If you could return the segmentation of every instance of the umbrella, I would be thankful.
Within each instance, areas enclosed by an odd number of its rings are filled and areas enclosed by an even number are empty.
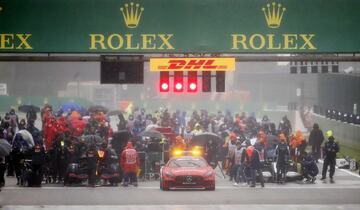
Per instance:
[[[72,102],[69,102],[61,104],[60,109],[60,110],[64,112],[75,111],[82,113],[86,111],[83,107],[76,103]]]
[[[11,150],[11,146],[8,141],[4,139],[0,139],[0,156],[5,156],[9,155]]]
[[[99,146],[103,141],[103,140],[100,136],[96,135],[86,135],[82,138],[84,139],[85,143],[90,144],[95,144]]]
[[[34,142],[32,134],[26,130],[20,130],[16,133],[22,134],[21,135],[24,141],[26,141],[29,146],[29,147],[33,147],[34,146]]]
[[[113,111],[109,111],[106,115],[108,117],[116,115],[122,115],[122,112],[118,110],[111,110]]]
[[[107,113],[108,111],[109,110],[105,107],[100,105],[97,105],[89,107],[88,111],[91,112],[100,112]]]
[[[15,148],[21,148],[25,150],[33,147],[34,145],[33,137],[32,136],[28,131],[24,130],[19,130],[15,135],[13,139],[12,146]]]
[[[22,105],[18,107],[18,111],[22,112],[27,113],[31,111],[36,112],[40,112],[40,108],[36,106],[32,105]]]
[[[137,136],[143,137],[156,138],[162,140],[160,139],[164,138],[164,135],[158,131],[154,130],[150,130],[146,131],[146,130],[142,132]]]
[[[204,133],[193,136],[193,137],[191,141],[192,144],[195,145],[205,146],[207,143],[208,142],[211,140],[215,143],[217,144],[221,144],[223,143],[223,139],[217,135],[213,133]]]
[[[121,131],[114,132],[113,135],[111,142],[112,147],[116,152],[120,152],[126,145],[127,143],[131,138],[131,133],[129,131],[125,130],[121,130]]]

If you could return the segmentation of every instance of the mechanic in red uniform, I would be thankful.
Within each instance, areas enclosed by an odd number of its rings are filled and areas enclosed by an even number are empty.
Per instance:
[[[45,124],[44,134],[45,142],[45,149],[48,151],[52,149],[53,141],[55,140],[56,136],[58,133],[58,128],[56,118],[53,116],[52,116],[48,118]]]
[[[126,147],[124,151],[122,152],[120,161],[120,165],[122,168],[124,173],[123,186],[127,187],[129,184],[133,184],[136,188],[138,186],[137,179],[137,169],[138,171],[140,165],[139,160],[139,158],[137,152],[134,148],[132,143],[128,142]]]

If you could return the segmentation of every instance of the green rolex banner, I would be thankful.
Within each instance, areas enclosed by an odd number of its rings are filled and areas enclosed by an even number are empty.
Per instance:
[[[360,0],[354,0],[178,0],[0,0],[0,53],[156,53],[360,53]]]

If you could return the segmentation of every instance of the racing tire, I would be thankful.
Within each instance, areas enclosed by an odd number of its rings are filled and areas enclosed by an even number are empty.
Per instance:
[[[117,187],[118,186],[118,182],[112,181],[110,181],[110,185],[114,187]]]
[[[208,191],[215,191],[215,186],[210,186],[212,187],[207,188]]]
[[[170,189],[168,187],[164,187],[163,184],[162,179],[160,182],[160,189],[163,191],[167,191]]]

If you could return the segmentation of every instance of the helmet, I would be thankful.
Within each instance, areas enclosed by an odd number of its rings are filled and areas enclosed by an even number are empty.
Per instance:
[[[332,136],[333,136],[333,131],[332,130],[328,130],[327,132],[326,130],[326,134],[328,138]]]

